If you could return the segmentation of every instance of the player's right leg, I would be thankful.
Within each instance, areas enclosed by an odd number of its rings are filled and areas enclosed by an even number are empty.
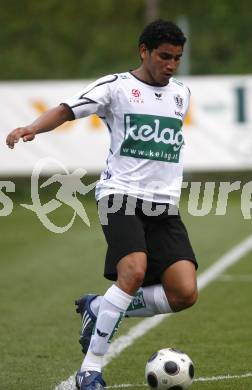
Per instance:
[[[108,244],[108,248],[106,256],[105,271],[105,275],[108,279],[116,281],[118,285],[123,284],[121,287],[124,291],[128,292],[129,281],[123,282],[128,279],[126,273],[121,281],[117,269],[119,262],[122,264],[120,260],[127,256],[127,273],[131,273],[133,269],[135,277],[142,280],[142,270],[137,270],[135,264],[134,252],[147,252],[145,240],[144,226],[140,218],[135,213],[134,207],[135,203],[131,199],[133,206],[130,215],[125,215],[125,211],[127,204],[125,197],[121,209],[114,213],[109,213],[107,217],[108,223],[102,226],[105,237]],[[93,329],[96,321],[101,300],[101,296],[96,298],[92,295],[88,295],[76,300],[76,311],[81,314],[82,323],[82,327],[79,341],[82,346],[83,353],[86,353],[88,348]],[[107,199],[110,206],[114,205],[111,197]],[[113,201],[117,201],[114,197]],[[130,265],[132,261],[134,265]]]
[[[126,311],[132,300],[134,294],[143,282],[147,264],[147,255],[143,252],[134,252],[124,257],[118,262],[117,267],[118,278],[116,284],[112,285],[102,297],[94,330],[87,353],[84,359],[80,369],[76,376],[76,384],[79,389],[85,390],[104,389],[105,383],[101,376],[103,358],[107,351],[113,337],[117,331]]]

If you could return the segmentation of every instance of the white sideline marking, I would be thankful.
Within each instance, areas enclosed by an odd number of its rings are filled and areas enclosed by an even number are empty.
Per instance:
[[[218,259],[215,263],[198,276],[198,289],[201,290],[214,280],[218,278],[227,268],[233,265],[237,262],[250,251],[252,250],[252,234],[244,240]],[[142,336],[161,322],[171,314],[165,314],[152,317],[143,320],[135,326],[130,329],[128,333],[117,338],[111,345],[109,350],[104,359],[104,366],[106,366],[110,361],[121,353],[124,349],[133,344],[136,339]],[[65,381],[61,382],[54,390],[75,390],[75,373]]]
[[[238,275],[222,274],[224,275],[220,275],[220,277],[218,279],[219,282],[252,282],[252,275]]]
[[[209,377],[203,377],[195,378],[193,382],[207,382],[218,381],[234,379],[238,379],[252,377],[252,373],[245,373],[247,374],[235,375],[224,375]],[[106,387],[106,389],[126,388],[144,387],[148,387],[149,386],[145,383],[141,384],[122,384],[114,385]]]
[[[233,379],[238,379],[252,377],[252,373],[245,373],[247,374],[235,375],[226,375],[220,376],[206,377],[202,377],[196,378],[195,377],[194,382],[206,382],[219,381]],[[121,388],[129,388],[134,387],[132,388],[139,387],[147,387],[149,386],[145,383],[141,384],[122,384],[110,386],[106,387],[106,389]]]
[[[252,373],[250,371],[249,373],[237,375],[224,375],[209,377],[202,377],[196,378],[195,377],[194,382],[205,382],[227,380],[232,379],[236,379],[252,377]]]

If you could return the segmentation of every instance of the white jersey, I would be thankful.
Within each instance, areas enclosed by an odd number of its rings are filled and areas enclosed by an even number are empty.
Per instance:
[[[182,182],[183,160],[183,148],[184,142],[182,130],[183,120],[188,109],[190,93],[188,88],[174,78],[170,79],[168,85],[161,87],[148,84],[138,79],[129,72],[106,76],[99,79],[70,99],[65,100],[62,104],[68,105],[71,109],[75,118],[81,118],[95,113],[103,120],[109,131],[111,140],[106,168],[102,174],[96,188],[96,199],[98,200],[107,195],[117,193],[123,193],[149,201],[176,204],[180,196]]]

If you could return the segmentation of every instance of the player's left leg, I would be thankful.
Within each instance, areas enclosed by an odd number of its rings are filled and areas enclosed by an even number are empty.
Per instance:
[[[192,261],[186,260],[179,260],[168,267],[163,273],[161,279],[164,290],[168,301],[170,306],[174,312],[180,311],[190,307],[196,302],[198,294],[197,287],[197,282],[195,265]]]
[[[133,298],[130,305],[127,309],[126,313],[126,317],[149,317],[155,315],[181,311],[193,305],[197,299],[197,284],[195,263],[189,260],[178,260],[167,267],[161,276],[161,280],[162,284],[156,284],[146,287],[141,287],[137,292]],[[99,301],[99,297],[97,297],[97,304]]]

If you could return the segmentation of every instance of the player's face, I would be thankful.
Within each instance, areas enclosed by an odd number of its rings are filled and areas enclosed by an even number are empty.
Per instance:
[[[140,54],[143,61],[142,65],[151,83],[156,84],[163,86],[168,84],[169,80],[178,68],[183,51],[183,46],[175,46],[168,43],[164,43],[157,48],[152,50],[151,52],[146,48],[144,44],[140,47]]]

